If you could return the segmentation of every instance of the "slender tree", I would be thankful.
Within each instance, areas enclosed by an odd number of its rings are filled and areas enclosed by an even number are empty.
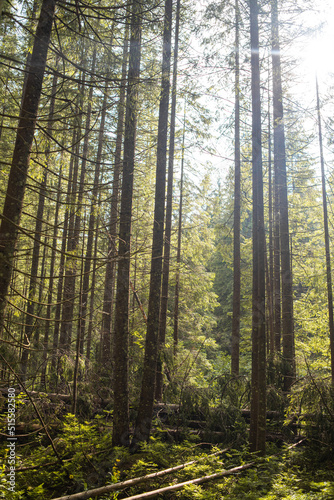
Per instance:
[[[54,286],[55,276],[56,254],[58,230],[58,222],[60,207],[62,172],[62,165],[63,151],[62,149],[61,157],[59,175],[58,173],[57,193],[55,206],[54,223],[53,227],[52,248],[49,271],[49,282],[48,287],[46,317],[45,328],[42,371],[41,378],[41,385],[45,387],[46,383],[47,361],[49,345],[50,328],[52,307],[52,302],[54,294]]]
[[[274,163],[274,180],[273,185],[274,189],[273,218],[273,293],[274,331],[275,351],[278,352],[281,350],[281,287],[280,244],[279,214],[279,201],[278,178],[278,174]]]
[[[33,330],[35,306],[35,294],[38,282],[38,271],[42,232],[43,219],[48,172],[48,166],[50,150],[50,138],[52,130],[53,116],[54,112],[56,91],[57,85],[57,75],[54,73],[48,119],[47,134],[47,144],[45,154],[45,159],[46,167],[43,172],[42,182],[41,182],[37,209],[35,225],[33,249],[32,256],[30,274],[30,279],[28,295],[27,312],[25,330],[25,338],[29,343],[31,339]],[[27,372],[28,358],[29,350],[24,348],[21,358],[21,378],[23,382],[25,381]]]
[[[28,172],[30,154],[33,141],[42,86],[56,3],[56,0],[43,0],[41,11],[35,35],[28,75],[23,93],[21,109],[9,178],[0,229],[0,328],[3,324],[6,299],[12,271],[16,245],[19,232],[22,208]]]
[[[333,306],[333,296],[332,283],[331,264],[330,251],[329,228],[328,221],[327,198],[326,188],[325,167],[323,148],[322,130],[321,121],[320,102],[318,80],[316,77],[316,96],[317,104],[318,126],[318,131],[320,154],[321,173],[322,183],[322,194],[323,206],[324,228],[325,246],[326,262],[327,293],[328,301],[328,312],[329,328],[330,342],[331,364],[331,370],[332,384],[334,387],[334,329]]]
[[[91,281],[91,291],[89,301],[89,317],[87,333],[86,359],[86,374],[89,370],[89,363],[91,359],[91,354],[93,331],[93,323],[94,307],[95,289],[97,269],[97,255],[98,251],[99,229],[99,217],[97,217],[96,222],[95,240],[94,245],[93,261],[93,265]]]
[[[273,235],[273,189],[272,166],[272,148],[271,125],[271,111],[270,113],[271,102],[269,95],[270,91],[268,87],[268,193],[269,242],[269,250],[266,254],[270,256],[266,259],[268,269],[267,274],[267,283],[268,296],[267,300],[268,308],[268,341],[270,354],[273,355],[275,351],[275,333],[274,295],[274,258]]]
[[[162,359],[163,349],[165,343],[167,320],[168,298],[170,259],[172,220],[173,190],[174,164],[175,136],[175,123],[176,111],[177,89],[177,73],[178,55],[180,8],[180,0],[177,0],[175,21],[174,56],[173,72],[172,93],[171,113],[170,124],[170,139],[168,161],[168,175],[166,212],[166,216],[164,248],[163,275],[161,297],[161,304],[159,328],[159,349],[157,369],[156,388],[156,400],[162,400],[162,386],[163,380],[162,369],[163,363]]]
[[[106,82],[104,92],[98,138],[98,142],[94,172],[93,186],[92,193],[87,234],[86,255],[85,253],[84,264],[83,279],[80,297],[79,322],[78,333],[79,344],[82,346],[84,341],[89,290],[90,274],[93,250],[93,246],[96,224],[96,210],[98,205],[100,180],[101,174],[101,167],[103,148],[103,144],[108,96],[108,82]],[[81,346],[80,351],[82,355],[82,347]],[[76,365],[77,367],[78,360],[76,360]]]
[[[114,402],[113,425],[113,445],[129,445],[129,420],[128,381],[129,311],[130,248],[133,193],[133,183],[135,156],[136,133],[140,68],[141,51],[142,13],[142,2],[135,0],[132,4],[131,31],[130,42],[128,77],[124,134],[124,146],[123,171],[119,228],[118,272],[117,279],[117,286],[115,310],[115,327],[113,359],[114,363]]]
[[[239,376],[239,354],[240,332],[240,284],[241,280],[240,261],[240,206],[241,198],[240,193],[241,173],[240,150],[240,73],[239,50],[239,27],[240,21],[239,2],[236,0],[235,5],[235,142],[234,161],[235,167],[234,190],[234,229],[233,267],[233,303],[232,326],[231,374]]]
[[[111,364],[111,342],[112,320],[112,312],[114,295],[115,275],[115,266],[117,254],[117,229],[120,180],[122,169],[122,145],[124,125],[124,117],[126,82],[126,75],[128,55],[128,45],[129,29],[128,24],[126,24],[124,36],[122,66],[121,84],[119,93],[117,127],[116,132],[116,142],[112,194],[110,208],[110,219],[108,231],[109,242],[108,247],[108,254],[105,272],[105,279],[103,303],[103,310],[101,332],[101,360],[104,368]]]
[[[176,264],[175,287],[174,307],[173,328],[173,351],[174,357],[176,359],[179,336],[179,306],[180,284],[180,275],[181,253],[182,231],[183,207],[183,194],[184,172],[184,163],[185,141],[185,110],[184,112],[183,134],[182,141],[181,173],[180,178],[180,191],[178,221],[178,228],[177,251]]]
[[[53,341],[53,354],[51,364],[53,372],[55,372],[59,358],[58,345],[59,347],[59,336],[61,316],[64,275],[65,266],[66,250],[67,238],[69,226],[71,203],[70,202],[71,196],[75,165],[75,153],[77,145],[78,129],[78,125],[75,119],[73,126],[71,155],[69,165],[67,186],[66,193],[65,205],[67,208],[64,219],[62,231],[61,246],[61,251],[59,265],[56,301],[56,305],[54,318]],[[59,204],[60,199],[56,200]]]
[[[90,88],[88,98],[88,103],[86,113],[86,119],[84,133],[84,140],[81,159],[82,158],[79,182],[73,182],[72,200],[73,204],[72,209],[73,211],[70,220],[72,223],[68,236],[67,250],[68,254],[65,270],[65,274],[63,295],[62,320],[60,334],[60,344],[66,354],[71,344],[73,316],[75,297],[76,277],[77,269],[76,254],[78,250],[82,217],[81,213],[83,201],[88,153],[89,141],[91,129],[92,100],[94,87],[93,82],[93,75],[90,82]],[[96,48],[94,48],[93,53],[91,71],[94,76],[96,59]]]
[[[153,407],[155,391],[156,372],[160,307],[163,245],[163,240],[165,205],[166,163],[167,143],[170,78],[171,40],[172,18],[172,0],[165,0],[163,45],[162,74],[157,143],[157,154],[155,200],[150,282],[146,341],[145,346],[144,365],[139,406],[132,445],[135,446],[137,442],[145,440],[149,437],[153,412]]]
[[[252,98],[252,161],[253,183],[253,283],[252,310],[252,368],[250,442],[251,450],[265,454],[266,416],[266,346],[265,313],[265,243],[264,220],[263,191],[262,164],[261,109],[260,83],[259,46],[258,11],[258,5],[257,0],[250,0],[250,24],[251,46],[251,76]]]
[[[288,206],[285,140],[284,118],[280,52],[278,16],[277,0],[273,0],[271,4],[272,53],[273,79],[273,101],[274,151],[275,181],[278,188],[280,248],[281,270],[282,298],[282,349],[284,365],[284,389],[288,391],[295,378],[295,361],[293,311],[293,301],[292,278],[290,251],[289,221]]]

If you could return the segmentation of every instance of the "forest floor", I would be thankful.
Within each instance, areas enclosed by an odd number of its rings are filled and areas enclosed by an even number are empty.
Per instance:
[[[68,413],[49,426],[52,444],[36,420],[36,429],[17,436],[15,472],[15,491],[8,491],[8,443],[3,436],[0,452],[2,457],[0,498],[8,500],[28,499],[48,500],[85,491],[148,474],[191,461],[198,461],[172,474],[165,475],[124,489],[93,497],[103,499],[118,499],[127,498],[160,488],[217,473],[253,462],[249,468],[202,484],[190,484],[177,491],[163,493],[158,498],[171,499],[207,499],[262,500],[285,499],[301,500],[308,499],[321,500],[334,499],[334,458],[332,449],[328,444],[306,439],[299,445],[289,450],[285,443],[268,443],[266,458],[255,457],[248,452],[246,435],[239,432],[236,439],[214,445],[203,441],[202,436],[183,430],[182,439],[176,443],[166,432],[156,429],[148,444],[144,444],[138,452],[131,454],[127,448],[112,448],[111,443],[111,415],[109,411],[88,420],[79,419]],[[224,448],[224,452],[216,454]]]

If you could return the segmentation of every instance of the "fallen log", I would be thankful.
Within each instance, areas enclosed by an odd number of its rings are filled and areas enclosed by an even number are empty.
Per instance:
[[[278,411],[274,411],[268,410],[266,413],[266,418],[269,420],[278,419],[283,418],[283,417],[282,413]],[[241,415],[246,419],[250,419],[251,412],[247,409],[241,409]]]
[[[206,482],[218,479],[222,477],[240,472],[253,466],[257,462],[250,462],[250,463],[217,473],[180,483],[169,486],[148,492],[147,492],[129,497],[126,497],[126,500],[135,500],[153,498],[157,496],[166,492],[176,491],[183,488],[188,485],[202,484]]]
[[[224,477],[230,475],[241,472],[253,466],[258,464],[258,460],[252,462],[217,473],[180,483],[150,491],[151,492],[145,492],[134,496],[126,497],[126,500],[137,500],[153,498],[157,496],[166,492],[176,491],[183,488],[188,485],[194,485],[201,484]],[[302,443],[304,439],[290,446],[284,452],[289,450],[297,446]],[[280,453],[272,456],[280,455]]]
[[[36,397],[40,397],[47,398],[54,402],[61,400],[65,402],[70,402],[72,398],[72,396],[67,394],[49,393],[37,391],[26,391],[22,389],[22,391],[20,388],[20,392],[18,389],[17,393],[21,392],[25,392],[27,394],[31,397],[35,398]],[[0,391],[3,395],[7,395],[8,393],[8,388],[4,388],[2,387],[1,386]]]
[[[205,458],[208,458],[220,455],[224,453],[230,449],[228,448],[219,451],[196,460],[191,461],[177,466],[153,473],[143,476],[131,479],[97,488],[78,493],[67,495],[62,497],[58,497],[51,500],[84,500],[116,490],[118,490],[133,486],[141,482],[145,482],[149,480],[158,478],[171,473],[177,472],[190,465],[196,464],[197,463]]]

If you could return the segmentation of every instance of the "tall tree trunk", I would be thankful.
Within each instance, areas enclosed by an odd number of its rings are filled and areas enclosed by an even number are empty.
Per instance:
[[[57,365],[57,360],[59,360],[59,354],[58,350],[59,342],[60,320],[61,316],[64,273],[66,251],[66,247],[70,213],[71,207],[70,203],[72,187],[75,153],[78,131],[76,124],[75,122],[72,137],[72,153],[70,159],[65,205],[67,208],[65,215],[61,240],[61,249],[58,276],[56,304],[54,320],[53,343],[53,354],[51,362],[52,371],[55,372]],[[57,194],[57,203],[59,203],[60,199]],[[53,373],[54,377],[55,373]]]
[[[46,316],[44,340],[43,359],[42,371],[41,378],[41,384],[46,390],[47,355],[48,355],[50,327],[52,304],[53,297],[54,293],[54,274],[56,258],[56,254],[58,230],[58,224],[60,204],[61,191],[62,169],[62,159],[63,153],[61,153],[60,168],[58,176],[57,193],[55,208],[54,222],[53,229],[52,248],[50,262],[48,291]]]
[[[235,5],[235,154],[234,158],[235,166],[234,197],[234,233],[233,264],[233,302],[231,360],[231,375],[239,376],[239,354],[240,332],[240,302],[241,284],[240,255],[240,209],[241,198],[240,193],[241,173],[240,150],[240,75],[239,52],[239,30],[240,16],[238,0],[236,0]]]
[[[184,112],[184,120],[183,127],[182,148],[181,167],[180,180],[180,187],[179,210],[178,230],[177,251],[176,264],[175,287],[174,307],[173,328],[173,353],[175,359],[177,355],[177,350],[179,335],[179,303],[180,281],[180,273],[181,253],[182,231],[183,202],[183,192],[184,170],[184,162],[185,140],[185,109]]]
[[[67,237],[64,243],[64,252],[66,251],[61,279],[62,285],[61,295],[59,303],[61,307],[61,320],[59,324],[59,353],[60,357],[68,353],[70,345],[71,324],[72,324],[71,308],[72,294],[71,294],[73,278],[75,271],[74,267],[76,263],[74,254],[75,244],[75,221],[76,195],[78,188],[79,156],[80,132],[80,124],[77,130],[76,143],[74,144],[73,167],[70,189],[69,203],[67,207],[67,220],[66,228],[64,223],[64,234],[66,229]],[[58,364],[58,372],[59,370],[59,362]],[[71,164],[70,171],[71,173]]]
[[[91,263],[93,250],[93,245],[96,222],[96,208],[98,204],[98,195],[100,176],[103,148],[103,144],[107,106],[108,95],[107,82],[106,84],[104,94],[98,140],[98,147],[96,159],[92,195],[88,227],[88,233],[84,263],[82,289],[80,299],[79,322],[78,335],[80,345],[83,342],[85,331],[87,306],[89,287]],[[78,360],[76,362],[77,365]]]
[[[280,241],[282,297],[282,349],[284,365],[284,388],[287,392],[295,379],[295,359],[294,336],[293,311],[293,296],[290,251],[288,205],[286,163],[284,119],[283,108],[283,98],[281,76],[281,69],[279,35],[277,0],[273,0],[271,4],[272,49],[273,81],[273,108],[274,130],[274,161],[276,165],[279,205],[279,219]]]
[[[142,384],[139,406],[132,445],[136,446],[137,442],[149,439],[152,418],[155,390],[156,370],[158,347],[158,338],[161,294],[161,283],[163,248],[163,241],[165,206],[166,163],[167,145],[170,79],[171,40],[172,18],[172,0],[165,0],[163,44],[162,74],[157,143],[157,157],[153,235],[151,263],[150,284],[147,327]]]
[[[71,255],[67,262],[65,274],[63,298],[63,304],[61,330],[60,337],[62,347],[67,354],[71,344],[73,315],[75,299],[76,273],[77,264],[75,255],[77,251],[79,244],[81,221],[81,216],[83,196],[85,185],[86,170],[90,133],[90,128],[92,101],[94,85],[92,80],[90,86],[86,116],[85,130],[80,177],[78,188],[78,195],[75,208],[76,213],[73,232],[69,232],[68,246],[67,250]],[[96,53],[96,49],[94,49],[92,60],[91,74],[93,75],[95,71]],[[75,193],[73,199],[73,204],[75,199]],[[75,190],[76,184],[73,185]]]
[[[54,352],[58,354],[53,359],[52,367],[57,365],[57,371],[56,380],[58,385],[59,379],[59,373],[62,353],[64,354],[67,331],[63,324],[63,298],[66,294],[65,287],[65,260],[70,258],[65,250],[70,251],[70,242],[73,238],[75,211],[74,213],[75,206],[77,187],[79,163],[79,151],[82,121],[83,98],[84,94],[85,76],[79,78],[78,91],[74,108],[76,113],[73,122],[73,129],[71,153],[68,177],[68,181],[66,199],[66,215],[64,221],[62,237],[61,254],[59,269],[59,277],[57,291],[57,301],[55,315],[55,323],[53,341]],[[83,60],[83,54],[81,54],[81,60]]]
[[[329,233],[328,220],[327,201],[326,186],[325,169],[323,149],[322,133],[321,120],[318,81],[316,78],[316,93],[317,103],[318,125],[318,129],[320,154],[322,185],[323,210],[324,220],[325,243],[326,265],[327,288],[328,304],[329,333],[330,337],[331,368],[331,376],[332,384],[334,387],[334,331],[333,308],[333,297],[332,282],[331,267],[330,248]]]
[[[250,444],[252,451],[257,451],[264,455],[265,451],[266,417],[266,342],[265,319],[265,242],[263,196],[261,125],[260,71],[259,62],[259,41],[258,18],[258,7],[257,0],[250,0],[251,61],[252,89],[252,155],[253,177],[253,286],[252,309],[252,366],[251,399]]]
[[[170,122],[170,138],[168,164],[168,176],[167,191],[166,216],[164,248],[163,273],[161,297],[161,304],[159,330],[159,348],[156,379],[156,399],[160,401],[162,399],[163,379],[162,366],[163,368],[162,351],[165,343],[167,319],[168,297],[170,259],[171,230],[172,226],[173,181],[174,167],[175,133],[175,124],[177,92],[177,72],[178,54],[179,32],[180,0],[177,0],[176,11],[175,30],[174,55],[172,93],[171,115]]]
[[[117,287],[115,314],[115,333],[113,358],[114,362],[114,398],[113,431],[112,441],[114,446],[129,446],[129,440],[128,365],[128,355],[129,333],[128,329],[129,313],[130,250],[133,191],[133,182],[135,155],[137,117],[141,52],[142,8],[142,2],[135,0],[132,5],[131,30],[126,109],[124,143],[123,177],[122,184],[121,203],[119,229],[119,239]]]
[[[37,211],[35,225],[33,249],[32,256],[30,274],[30,280],[28,294],[28,298],[25,331],[25,338],[29,343],[32,336],[34,319],[35,305],[35,294],[38,281],[39,254],[40,254],[41,239],[43,219],[45,200],[46,188],[48,175],[48,166],[50,150],[50,138],[52,131],[52,127],[56,94],[57,82],[57,75],[54,74],[52,86],[51,97],[48,119],[47,132],[47,144],[45,154],[46,167],[43,172],[43,177],[40,187]],[[24,349],[22,353],[21,362],[21,378],[23,382],[25,381],[27,372],[29,353],[29,349]]]
[[[56,4],[56,0],[43,0],[41,11],[36,31],[30,65],[26,83],[23,93],[22,104],[13,155],[0,229],[0,329],[3,324],[6,299],[13,266],[13,262],[18,235],[25,189],[29,165],[29,161],[36,123],[38,108],[42,87],[49,43]]]
[[[274,257],[273,234],[273,189],[272,166],[272,150],[271,127],[271,115],[270,111],[271,105],[271,101],[269,97],[270,92],[268,87],[268,194],[269,238],[268,281],[268,317],[269,315],[268,323],[269,351],[273,357],[275,350],[275,328],[274,295]],[[270,71],[267,79],[270,81]]]
[[[128,55],[129,26],[126,24],[124,36],[122,66],[121,84],[119,93],[118,112],[116,135],[115,157],[113,179],[113,185],[110,212],[108,255],[105,276],[101,333],[101,360],[103,367],[110,367],[111,363],[111,343],[112,321],[112,313],[114,293],[115,277],[115,263],[117,255],[117,248],[116,244],[117,234],[118,209],[119,193],[119,185],[122,168],[122,142],[123,138],[125,97],[126,85],[125,86]]]
[[[91,350],[93,327],[94,301],[95,293],[96,274],[97,266],[97,248],[99,233],[99,217],[97,217],[96,223],[94,248],[93,263],[92,275],[91,284],[91,290],[89,302],[89,319],[87,335],[86,360],[86,373],[89,368],[89,364],[91,357]]]
[[[280,244],[279,215],[279,200],[278,175],[276,165],[274,161],[274,193],[273,216],[273,275],[274,273],[273,282],[273,290],[274,312],[274,328],[275,350],[278,353],[281,349],[281,287]]]
[[[98,201],[99,195],[99,186],[103,146],[106,113],[107,109],[108,91],[108,83],[106,81],[104,93],[98,139],[98,147],[96,159],[92,195],[88,227],[88,233],[84,263],[82,283],[79,308],[79,320],[77,336],[77,345],[74,374],[73,395],[73,413],[76,413],[77,387],[77,382],[79,363],[79,359],[83,352],[83,346],[85,333],[86,319],[88,300],[90,273],[93,250],[94,235],[96,223],[96,207],[100,205]]]
[[[72,400],[72,412],[75,416],[77,409],[78,383],[81,353],[81,340],[83,340],[81,337],[81,324],[82,318],[80,315],[80,300],[83,288],[83,282],[84,278],[83,276],[85,264],[84,253],[85,244],[86,226],[86,210],[84,210],[84,214],[82,228],[82,241],[80,265],[79,276],[80,276],[79,289],[79,313],[77,333],[75,344],[75,353],[73,353],[74,363],[73,379]]]

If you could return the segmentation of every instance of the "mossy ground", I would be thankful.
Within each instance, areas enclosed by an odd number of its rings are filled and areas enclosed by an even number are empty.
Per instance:
[[[16,473],[16,488],[14,493],[6,490],[8,476],[5,471],[8,448],[6,441],[1,446],[2,464],[0,497],[9,500],[29,499],[48,500],[53,498],[94,488],[138,476],[197,459],[202,459],[197,464],[189,466],[175,474],[135,486],[124,491],[105,495],[98,498],[124,498],[131,495],[218,472],[246,463],[255,459],[248,453],[247,444],[234,449],[232,443],[228,452],[212,458],[206,456],[219,449],[200,442],[199,436],[189,435],[180,443],[162,441],[160,437],[155,436],[136,453],[131,455],[127,449],[111,447],[111,415],[107,412],[90,420],[80,422],[77,418],[70,414],[65,415],[60,426],[54,433],[53,440],[63,463],[59,463],[50,444],[41,432],[18,440],[16,450],[16,469],[27,468]],[[305,441],[302,445],[289,451],[268,444],[268,458],[257,460],[256,466],[234,475],[201,485],[189,486],[177,492],[165,493],[162,498],[171,499],[198,499],[271,500],[275,499],[298,500],[310,499],[321,500],[334,499],[334,459],[328,446]]]

